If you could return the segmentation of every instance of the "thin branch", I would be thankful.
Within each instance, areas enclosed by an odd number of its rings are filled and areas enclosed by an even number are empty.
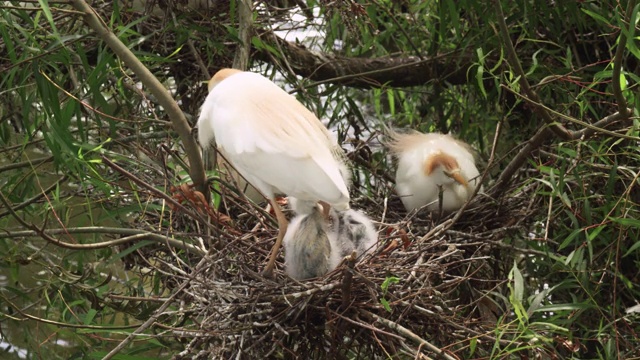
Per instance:
[[[42,230],[35,228],[35,225],[30,224],[22,225],[32,230],[27,230],[11,232],[6,231],[0,237],[7,239],[11,238],[40,237],[48,242],[60,247],[72,250],[93,250],[112,247],[134,241],[149,240],[157,243],[169,245],[197,255],[204,256],[207,252],[183,241],[155,233],[142,230],[110,227],[94,227],[60,228],[56,229]],[[61,241],[53,238],[54,235],[67,234],[88,234],[110,234],[127,235],[127,236],[112,240],[94,243],[82,244],[78,244]],[[3,197],[0,201],[6,204]]]
[[[548,127],[541,127],[538,131],[526,144],[511,161],[503,171],[494,185],[487,193],[491,194],[496,197],[499,197],[502,193],[508,189],[508,185],[511,181],[513,176],[522,166],[527,160],[530,157],[531,153],[540,147],[546,139],[547,139],[554,134],[550,131]]]
[[[621,30],[613,63],[612,80],[613,93],[617,101],[618,111],[624,120],[628,119],[629,113],[627,107],[627,103],[622,92],[620,80],[620,77],[623,59],[624,51],[626,47],[627,39],[627,34],[620,26]],[[625,17],[623,20],[628,22],[631,17],[636,1],[634,0],[630,0],[627,5]],[[635,24],[629,24],[630,28],[635,26]]]
[[[188,157],[191,167],[189,171],[191,178],[198,190],[207,196],[209,193],[202,160],[199,148],[191,133],[192,130],[182,111],[169,92],[160,82],[136,57],[118,38],[106,25],[99,17],[97,13],[83,0],[72,0],[73,7],[84,14],[84,20],[126,65],[137,75],[139,79],[151,92],[157,98],[160,105],[164,108],[172,122],[174,128],[180,137]]]
[[[186,289],[190,284],[192,279],[190,278],[184,280],[178,289],[167,299],[165,303],[160,306],[151,317],[130,334],[110,352],[102,360],[108,360],[112,358],[132,341],[137,336],[143,333],[147,329],[153,325],[171,304],[173,304],[174,299]],[[197,273],[208,260],[207,257],[203,257],[194,269],[194,273]]]
[[[515,75],[519,77],[519,82],[522,90],[527,97],[537,103],[541,103],[540,99],[531,87],[526,79],[526,75],[520,63],[510,38],[503,11],[501,5],[500,0],[494,0],[494,6],[497,11],[497,20],[500,31],[499,31],[507,54],[508,60],[514,71]],[[574,138],[572,133],[554,120],[546,110],[542,109],[539,112],[543,119],[550,127],[553,132],[559,137],[564,140],[570,140]]]
[[[457,360],[449,355],[438,347],[423,339],[419,336],[408,329],[399,324],[387,319],[381,317],[373,313],[363,310],[362,312],[371,317],[380,323],[393,330],[397,331],[404,336],[415,342],[421,346],[425,346],[427,348],[431,351],[448,360]]]
[[[13,207],[12,210],[16,212],[38,201],[52,191],[62,183],[68,179],[68,175],[65,175],[59,179],[45,189],[42,189],[39,194],[32,197]],[[12,212],[10,211],[7,211],[0,213],[0,219]]]
[[[83,329],[100,330],[121,330],[134,328],[140,325],[105,326],[101,326],[80,324],[75,324],[60,322],[38,317],[29,314],[22,311],[22,309],[11,301],[0,292],[0,297],[7,305],[15,310],[22,316],[27,319],[37,321],[43,323],[60,327],[69,328]],[[25,319],[14,318],[11,319],[21,321]],[[8,316],[7,314],[3,314],[3,316]]]
[[[640,138],[623,134],[620,134],[595,125],[605,120],[604,119],[599,121],[595,124],[591,124],[558,112],[540,103],[534,101],[510,89],[506,85],[501,85],[502,88],[513,93],[513,94],[529,104],[541,108],[558,117],[577,124],[583,126],[584,128],[592,130],[592,132],[599,132],[613,137],[617,137],[629,140],[640,141]],[[605,118],[607,124],[617,120],[625,118],[621,113],[617,112]],[[579,132],[573,132],[573,135],[582,134],[582,130]],[[579,137],[575,137],[575,139],[579,139]],[[630,112],[630,109],[625,109]]]

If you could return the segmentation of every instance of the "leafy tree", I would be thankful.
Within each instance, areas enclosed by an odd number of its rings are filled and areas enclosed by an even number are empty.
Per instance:
[[[483,358],[538,357],[611,359],[639,356],[638,317],[640,243],[638,126],[640,57],[638,27],[640,5],[635,1],[469,1],[433,0],[253,1],[76,1],[5,1],[0,4],[0,237],[3,283],[0,299],[4,337],[32,357],[51,358],[165,358],[253,356],[334,358],[408,357]],[[221,67],[247,68],[272,78],[310,108],[335,131],[354,167],[354,204],[380,222],[381,246],[375,257],[359,264],[347,263],[336,273],[308,283],[294,283],[281,274],[273,283],[257,275],[277,229],[268,214],[212,168],[206,171],[192,131],[206,92],[206,80]],[[382,145],[387,126],[453,133],[479,149],[485,187],[463,211],[443,218],[424,213],[406,214],[393,190],[394,163]],[[73,345],[60,352],[62,340]]]

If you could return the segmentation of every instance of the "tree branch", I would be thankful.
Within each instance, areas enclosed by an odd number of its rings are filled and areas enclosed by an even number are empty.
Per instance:
[[[627,39],[626,33],[621,26],[621,30],[613,63],[612,82],[613,92],[617,102],[618,110],[624,121],[628,118],[629,114],[627,111],[627,104],[621,89],[620,77],[623,58],[624,51],[626,47]],[[632,0],[628,2],[624,20],[625,22],[630,20],[636,1]],[[629,24],[630,28],[636,24]]]
[[[522,90],[527,97],[536,103],[541,103],[540,99],[531,87],[526,79],[526,75],[520,63],[510,38],[508,29],[504,18],[504,14],[501,5],[500,0],[494,0],[494,5],[497,11],[497,20],[500,30],[499,32],[502,39],[509,63],[513,69],[515,75],[519,77],[519,82]],[[573,139],[573,134],[563,126],[555,121],[545,109],[536,108],[539,112],[545,122],[549,125],[551,130],[559,137],[564,140],[568,140]]]
[[[157,99],[159,103],[165,110],[170,119],[175,130],[179,135],[184,147],[190,163],[189,173],[194,183],[199,191],[206,195],[209,193],[202,160],[200,150],[191,133],[191,128],[182,111],[166,89],[157,79],[116,36],[99,17],[95,11],[83,0],[72,0],[73,7],[84,14],[84,20],[126,65],[137,75],[139,79],[151,92]]]
[[[278,37],[270,32],[260,35],[265,41],[274,42],[282,48],[284,56],[288,59],[293,70],[298,75],[316,81],[312,86],[324,83],[340,84],[360,88],[378,88],[383,86],[404,87],[423,85],[435,80],[456,85],[468,83],[467,75],[468,71],[474,64],[474,55],[472,51],[464,51],[460,50],[430,58],[414,56],[388,56],[373,58],[359,58],[347,57],[310,50],[302,45],[292,43]],[[265,50],[259,50],[255,57],[261,60],[269,61],[269,53]]]

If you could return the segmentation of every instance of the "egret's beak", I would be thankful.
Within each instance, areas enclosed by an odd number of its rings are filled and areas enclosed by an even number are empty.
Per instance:
[[[445,175],[451,178],[460,184],[466,187],[468,187],[468,183],[466,179],[460,174],[460,169],[456,169],[452,171],[444,171]]]

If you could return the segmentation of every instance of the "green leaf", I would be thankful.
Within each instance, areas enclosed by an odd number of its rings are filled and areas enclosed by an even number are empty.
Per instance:
[[[583,8],[581,10],[588,15],[598,21],[604,24],[609,25],[611,25],[610,24],[609,20],[608,20],[601,15],[594,12],[590,10]]]

